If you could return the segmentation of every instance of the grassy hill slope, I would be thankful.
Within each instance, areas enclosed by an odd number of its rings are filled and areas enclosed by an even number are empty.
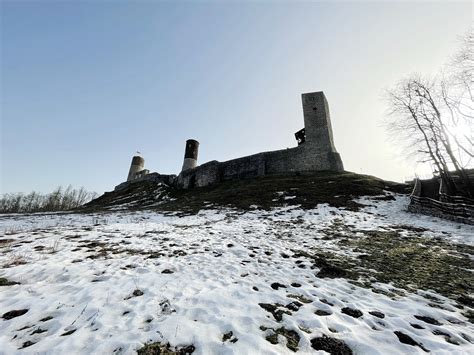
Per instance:
[[[383,195],[385,191],[407,193],[411,190],[408,185],[386,181],[372,176],[345,172],[341,173],[333,172],[316,172],[307,174],[291,175],[277,175],[237,181],[229,181],[213,186],[183,190],[179,190],[172,187],[149,182],[135,183],[123,190],[108,192],[84,206],[86,210],[98,210],[122,206],[132,209],[151,208],[163,211],[197,212],[201,209],[218,206],[226,206],[246,210],[254,206],[267,209],[284,205],[300,205],[304,209],[310,209],[321,203],[327,203],[335,207],[343,207],[354,210],[360,206],[352,199],[362,196],[370,196]]]

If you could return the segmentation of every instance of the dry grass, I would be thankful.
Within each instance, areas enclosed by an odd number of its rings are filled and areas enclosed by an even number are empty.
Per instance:
[[[8,260],[3,266],[3,268],[8,268],[21,265],[27,264],[27,262],[28,256],[25,254],[14,253],[10,253]]]

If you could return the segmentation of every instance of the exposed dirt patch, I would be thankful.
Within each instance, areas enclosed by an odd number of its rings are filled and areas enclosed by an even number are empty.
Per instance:
[[[124,300],[126,300],[130,299],[134,297],[138,297],[143,295],[144,294],[143,291],[139,290],[140,289],[135,289],[132,293],[132,294],[124,298]]]
[[[27,313],[28,311],[28,309],[21,309],[19,310],[14,310],[7,312],[2,315],[2,318],[5,320],[9,320],[23,315]]]
[[[341,309],[341,312],[350,316],[354,318],[358,318],[362,317],[363,313],[360,310],[347,307],[345,307]]]
[[[285,308],[290,309],[288,310],[296,312],[300,309],[299,308],[303,306],[303,304],[297,301],[293,301],[286,305]]]
[[[412,338],[408,335],[400,331],[394,331],[395,334],[401,343],[413,346],[417,346],[419,347],[426,352],[429,352],[429,350],[425,348],[422,344],[417,342]]]
[[[76,332],[77,329],[72,329],[68,331],[67,331],[60,335],[63,336],[67,336],[73,334],[75,332]]]
[[[431,317],[427,316],[414,315],[416,316],[413,316],[417,319],[429,324],[436,325],[443,325],[439,321]]]
[[[350,273],[346,270],[336,265],[331,264],[326,262],[325,264],[321,265],[320,271],[318,272],[316,276],[322,278],[346,278],[350,276]]]
[[[31,335],[45,333],[43,332],[47,332],[47,329],[43,329],[39,327],[38,328],[34,330],[31,334]]]
[[[35,342],[30,341],[26,341],[26,343],[25,341],[19,349],[23,349],[31,346],[35,344]]]
[[[192,345],[181,347],[180,348],[176,347],[172,348],[169,343],[167,344],[162,344],[159,342],[155,342],[153,343],[146,344],[141,348],[137,350],[137,354],[140,355],[182,355],[191,354],[195,351],[195,347]]]
[[[272,344],[276,345],[277,343],[278,345],[278,334],[276,333],[272,333],[268,335],[265,338],[266,340]]]
[[[272,314],[276,321],[279,322],[283,319],[283,314],[291,315],[292,314],[289,310],[279,309],[284,306],[278,303],[274,304],[264,303],[259,303],[259,306],[268,312]]]
[[[228,331],[230,332],[225,333],[222,338],[222,342],[231,341],[229,342],[234,343],[238,341],[238,338],[234,336],[232,331]]]
[[[346,225],[339,223],[337,227],[326,230],[336,241],[341,250],[360,253],[356,258],[333,253],[325,249],[316,248],[306,251],[295,251],[298,256],[304,256],[310,260],[315,268],[319,268],[318,277],[342,277],[353,280],[359,286],[372,288],[374,292],[383,293],[390,297],[398,296],[396,291],[388,292],[377,289],[372,286],[372,282],[391,283],[396,287],[414,292],[418,290],[433,290],[444,296],[458,301],[461,306],[471,306],[472,298],[467,295],[474,293],[474,277],[471,270],[474,270],[474,246],[450,243],[444,239],[430,238],[416,234],[422,231],[411,232],[411,236],[402,236],[399,231],[357,231]],[[469,318],[469,310],[465,313]]]
[[[382,318],[381,319],[385,318],[385,314],[381,312],[377,311],[369,311],[368,313],[378,318]]]
[[[312,303],[312,300],[311,300],[307,298],[302,295],[292,294],[288,294],[287,297],[291,298],[296,299],[301,302],[307,304]]]
[[[12,254],[9,261],[3,265],[3,268],[8,268],[16,266],[28,264],[26,258],[22,255],[16,254]]]
[[[323,335],[322,337],[312,338],[311,343],[312,349],[325,351],[333,355],[352,355],[353,353],[352,351],[343,341]]]
[[[328,316],[332,314],[331,312],[323,310],[318,309],[318,311],[317,309],[314,313],[319,316]]]
[[[443,240],[423,237],[403,237],[397,232],[372,231],[364,233],[366,237],[350,239],[345,243],[356,250],[368,254],[360,260],[362,266],[368,268],[372,267],[379,272],[378,278],[380,282],[393,282],[397,287],[408,288],[409,284],[414,284],[419,289],[432,289],[443,295],[456,298],[473,292],[473,276],[470,270],[474,269],[474,247],[460,244],[451,244]]]
[[[0,278],[0,286],[10,286],[19,284],[21,283],[17,282],[11,281],[6,278]]]
[[[270,331],[270,333],[265,336],[265,339],[272,344],[279,344],[278,338],[278,334],[286,338],[286,347],[295,352],[299,351],[298,350],[298,346],[300,339],[300,335],[296,331],[282,327],[278,328],[279,329],[269,328],[264,326],[260,326],[260,330],[265,331]]]
[[[272,289],[277,290],[280,288],[286,288],[286,286],[280,283],[276,282],[274,283],[272,283],[271,286]]]

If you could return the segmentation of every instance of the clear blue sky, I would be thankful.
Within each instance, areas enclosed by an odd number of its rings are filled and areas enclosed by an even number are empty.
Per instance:
[[[472,2],[298,2],[292,1],[214,2],[106,1],[1,1],[1,193],[36,190],[47,192],[59,185],[83,186],[98,192],[110,190],[126,178],[131,157],[138,150],[144,154],[147,169],[164,173],[178,173],[182,163],[185,139],[194,138],[201,142],[199,161],[226,160],[262,151],[296,146],[293,133],[303,127],[300,93],[324,90],[330,105],[336,146],[348,170],[376,175],[400,181],[424,169],[399,158],[381,124],[385,108],[381,96],[382,90],[411,72],[435,72],[457,47],[457,37],[465,32],[472,20]]]

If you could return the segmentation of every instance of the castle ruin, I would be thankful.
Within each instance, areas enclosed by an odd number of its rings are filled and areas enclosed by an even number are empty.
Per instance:
[[[302,93],[302,99],[304,119],[304,128],[294,134],[298,143],[297,147],[280,150],[264,152],[223,162],[211,161],[201,165],[197,165],[199,143],[195,140],[187,140],[182,170],[179,175],[164,175],[150,172],[144,168],[144,159],[139,156],[133,157],[127,181],[119,185],[115,189],[121,189],[132,183],[140,181],[148,181],[163,182],[176,187],[185,189],[208,186],[224,181],[258,177],[267,175],[297,173],[316,171],[344,171],[343,164],[340,156],[335,149],[328,104],[324,92]]]

